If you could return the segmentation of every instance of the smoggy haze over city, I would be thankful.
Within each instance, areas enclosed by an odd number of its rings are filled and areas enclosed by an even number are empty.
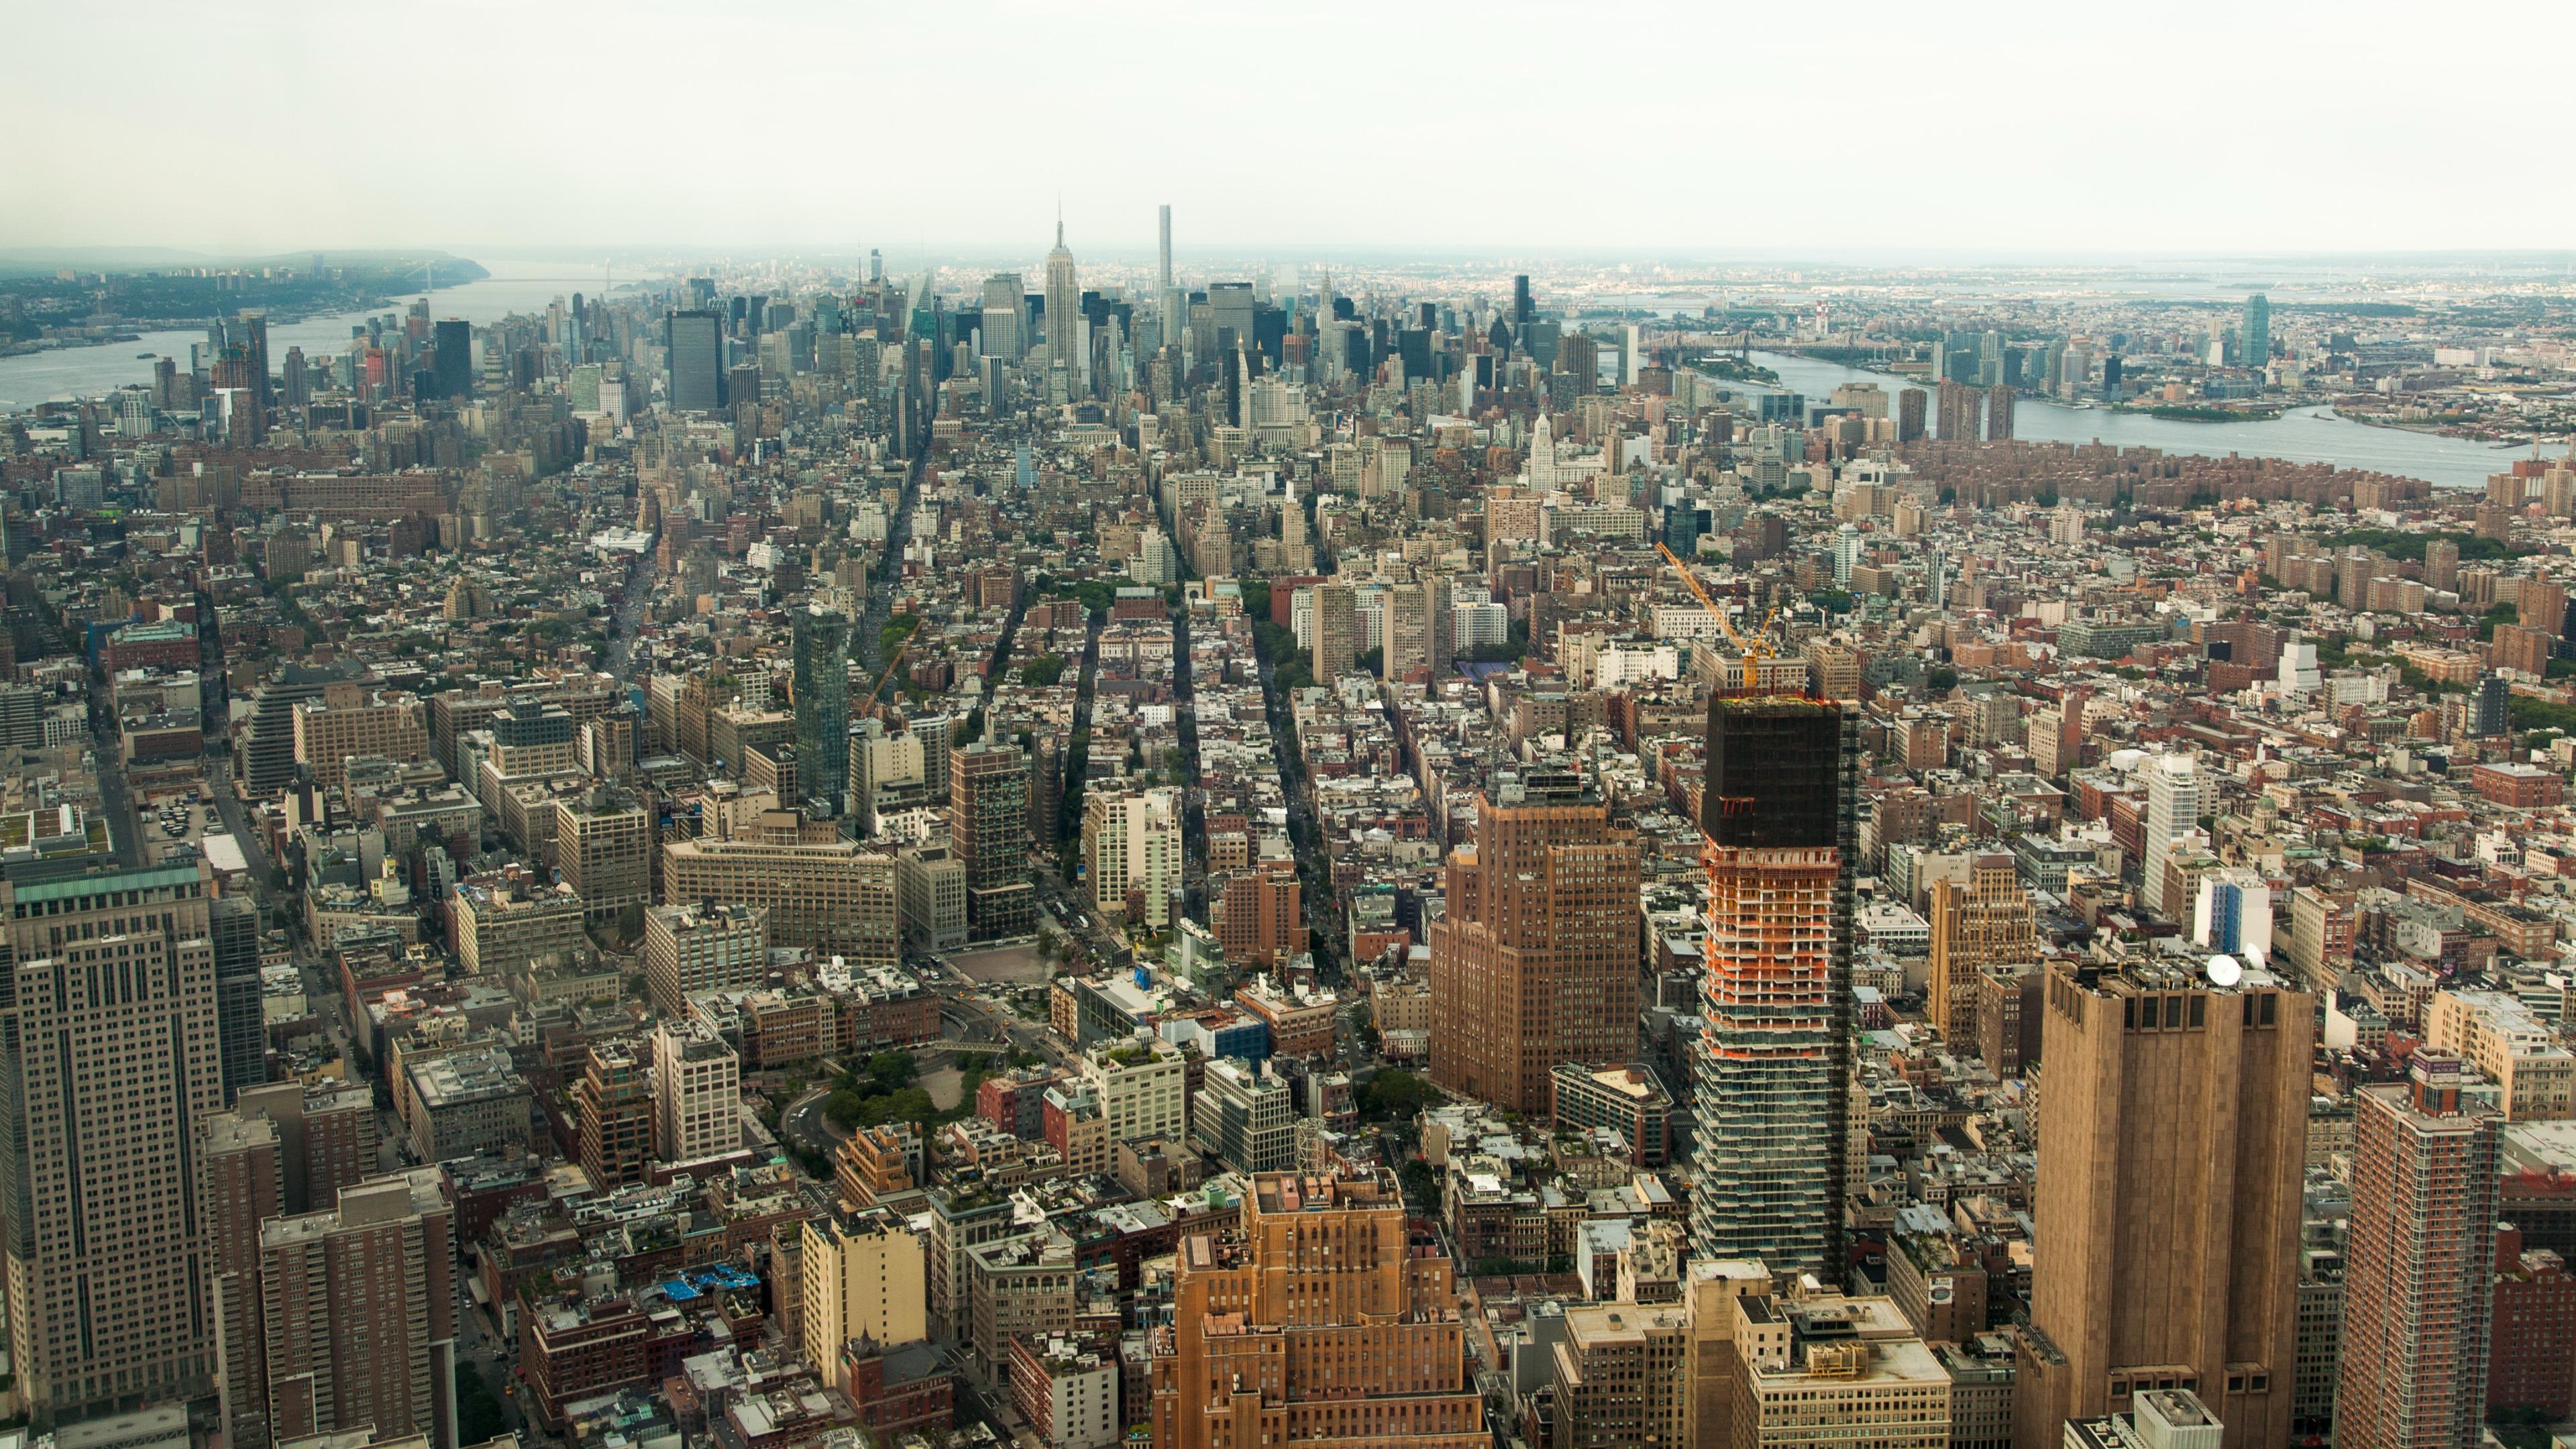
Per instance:
[[[2243,7],[2217,23],[2141,23],[2135,11],[1851,4],[1822,17],[1791,7],[1314,4],[1259,12],[1141,5],[768,6],[740,16],[677,3],[410,8],[142,6],[110,28],[88,7],[12,4],[0,19],[22,55],[85,60],[23,67],[1,95],[0,248],[166,245],[220,257],[363,246],[941,247],[1014,244],[1046,229],[1057,196],[1076,246],[1145,247],[1154,206],[1173,204],[1194,247],[1379,250],[1437,247],[2031,255],[2316,252],[2559,247],[2576,231],[2576,193],[2547,179],[2540,151],[2566,124],[2551,86],[2478,83],[2500,55],[2566,56],[2576,33],[2568,6],[2448,6],[2438,27],[2408,6]],[[216,136],[262,140],[212,157]]]

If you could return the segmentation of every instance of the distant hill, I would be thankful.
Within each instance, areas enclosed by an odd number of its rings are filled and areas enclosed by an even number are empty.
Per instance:
[[[475,281],[490,275],[479,263],[441,251],[410,249],[326,249],[251,256],[207,253],[167,247],[56,247],[52,248],[0,248],[0,276],[50,276],[64,269],[107,274],[123,274],[203,267],[291,267],[304,270],[318,263],[389,281],[419,277],[424,267],[434,265],[440,280]]]

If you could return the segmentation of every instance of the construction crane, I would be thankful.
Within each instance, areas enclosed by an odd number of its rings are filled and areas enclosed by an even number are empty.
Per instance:
[[[852,719],[864,719],[873,715],[877,702],[887,683],[896,673],[908,651],[913,638],[907,635],[868,694],[851,713]]]
[[[1665,544],[1658,542],[1655,546],[1691,592],[1715,617],[1726,638],[1737,648],[1743,659],[1742,687],[1749,692],[1760,689],[1761,662],[1775,654],[1767,638],[1779,611],[1775,607],[1755,635],[1749,638],[1736,629],[1727,610],[1716,603],[1681,559]]]

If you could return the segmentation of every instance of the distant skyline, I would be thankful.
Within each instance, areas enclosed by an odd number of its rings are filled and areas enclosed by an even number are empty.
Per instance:
[[[1189,12],[1119,0],[1069,7],[963,2],[876,11],[794,2],[737,14],[677,3],[508,5],[482,0],[395,9],[288,3],[252,11],[147,3],[113,13],[13,0],[0,29],[20,57],[81,57],[81,64],[22,63],[1,95],[0,249],[164,246],[220,256],[403,245],[503,256],[556,247],[1033,254],[1049,242],[1058,195],[1076,256],[1150,252],[1156,205],[1173,205],[1176,249],[1243,256],[1428,253],[1976,261],[2564,250],[2576,233],[2576,195],[2552,179],[2541,145],[2565,125],[2548,86],[2481,84],[2499,54],[2563,55],[2576,40],[2576,12],[2549,5],[2343,6],[2328,17],[2245,6],[2211,27],[2045,5],[1851,5],[1817,16],[1785,7],[1302,4],[1292,9]]]

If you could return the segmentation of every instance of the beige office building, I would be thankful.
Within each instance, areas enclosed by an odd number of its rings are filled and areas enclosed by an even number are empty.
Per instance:
[[[587,921],[611,921],[626,907],[652,904],[653,815],[633,792],[611,786],[600,786],[558,803],[555,832],[556,862],[565,884],[580,898]]]
[[[769,914],[765,907],[739,904],[689,904],[656,907],[647,913],[644,948],[646,982],[658,1013],[676,1018],[687,1010],[687,998],[695,993],[756,985],[765,980]]]
[[[663,889],[665,901],[752,905],[767,910],[770,939],[778,945],[809,947],[864,963],[897,964],[901,956],[893,858],[840,839],[825,843],[698,839],[664,845]]]
[[[417,696],[369,690],[357,681],[326,684],[320,698],[301,701],[292,709],[295,760],[308,768],[315,783],[325,789],[337,789],[345,780],[345,762],[350,756],[369,755],[406,763],[426,762],[433,757],[425,707]]]
[[[657,1158],[670,1163],[701,1162],[734,1154],[741,1146],[740,1059],[705,1020],[667,1018],[658,1025],[653,1037],[654,1146]]]

